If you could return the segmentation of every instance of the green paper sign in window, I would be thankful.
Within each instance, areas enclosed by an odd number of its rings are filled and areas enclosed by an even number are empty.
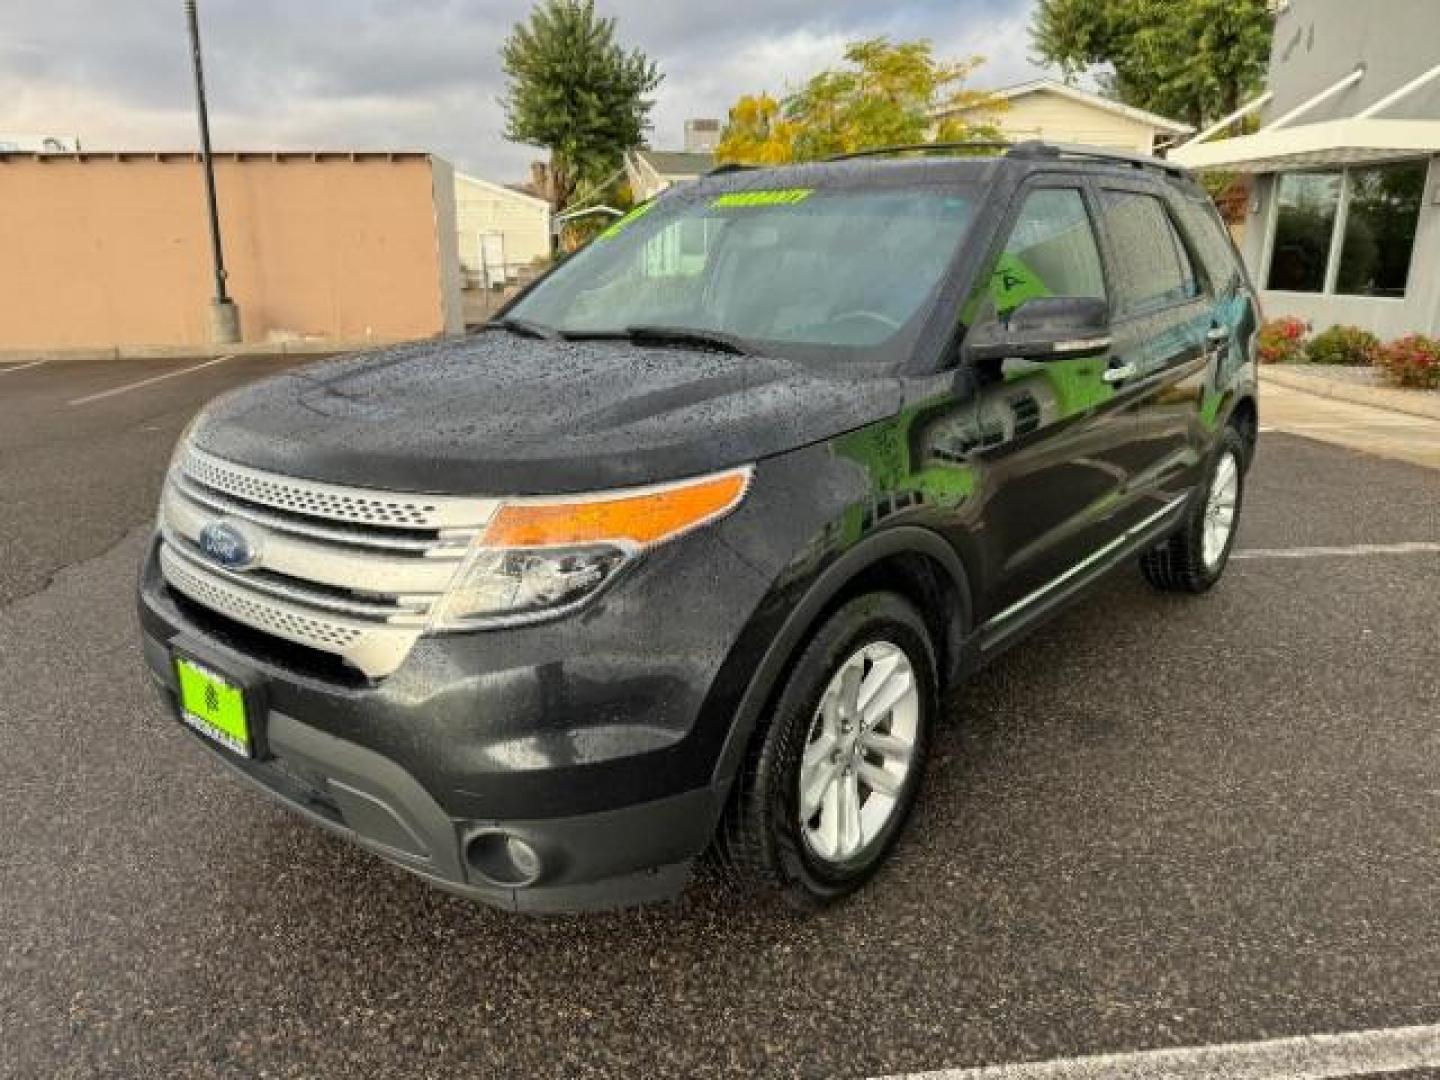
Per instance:
[[[1034,298],[1052,296],[1052,292],[1034,270],[1015,254],[1007,251],[1001,254],[992,273],[990,288],[996,307],[999,311],[1007,313],[1019,307],[1024,301]]]

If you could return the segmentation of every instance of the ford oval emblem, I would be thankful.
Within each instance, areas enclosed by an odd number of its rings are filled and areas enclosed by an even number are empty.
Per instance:
[[[198,537],[199,547],[215,562],[231,570],[244,570],[252,568],[259,562],[260,550],[258,541],[251,537],[239,526],[229,521],[217,520],[206,524],[201,530]]]

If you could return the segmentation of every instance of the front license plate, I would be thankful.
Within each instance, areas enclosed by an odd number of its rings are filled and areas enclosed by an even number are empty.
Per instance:
[[[174,660],[179,689],[180,717],[186,724],[235,753],[247,757],[253,756],[253,742],[246,710],[245,697],[242,688],[214,671],[188,658],[177,656]]]

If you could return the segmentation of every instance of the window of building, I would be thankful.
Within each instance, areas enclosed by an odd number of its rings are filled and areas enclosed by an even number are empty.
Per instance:
[[[1281,174],[1276,189],[1277,206],[1267,281],[1270,290],[1402,298],[1405,292],[1427,172],[1427,162],[1421,160],[1335,171]]]
[[[1350,170],[1343,242],[1335,291],[1344,294],[1398,297],[1404,296],[1426,177],[1426,165],[1424,161]]]
[[[1197,295],[1199,288],[1193,265],[1161,200],[1153,195],[1108,189],[1102,196],[1106,228],[1114,248],[1117,294],[1121,314],[1133,314],[1155,309]]]
[[[1267,288],[1274,290],[1305,292],[1322,292],[1324,287],[1329,251],[1337,218],[1342,182],[1342,173],[1291,173],[1280,176],[1277,196],[1278,208]]]

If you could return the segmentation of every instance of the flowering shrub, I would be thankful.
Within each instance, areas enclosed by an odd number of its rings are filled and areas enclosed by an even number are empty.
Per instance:
[[[1381,349],[1376,360],[1386,379],[1396,386],[1427,389],[1440,389],[1440,341],[1416,333],[1389,343]]]
[[[1260,363],[1267,364],[1296,362],[1302,358],[1304,351],[1302,342],[1307,327],[1303,320],[1291,316],[1265,322],[1260,329],[1258,348]]]
[[[1315,364],[1358,365],[1369,365],[1374,363],[1381,347],[1380,341],[1373,333],[1354,326],[1336,325],[1315,336],[1304,348],[1307,359]]]

